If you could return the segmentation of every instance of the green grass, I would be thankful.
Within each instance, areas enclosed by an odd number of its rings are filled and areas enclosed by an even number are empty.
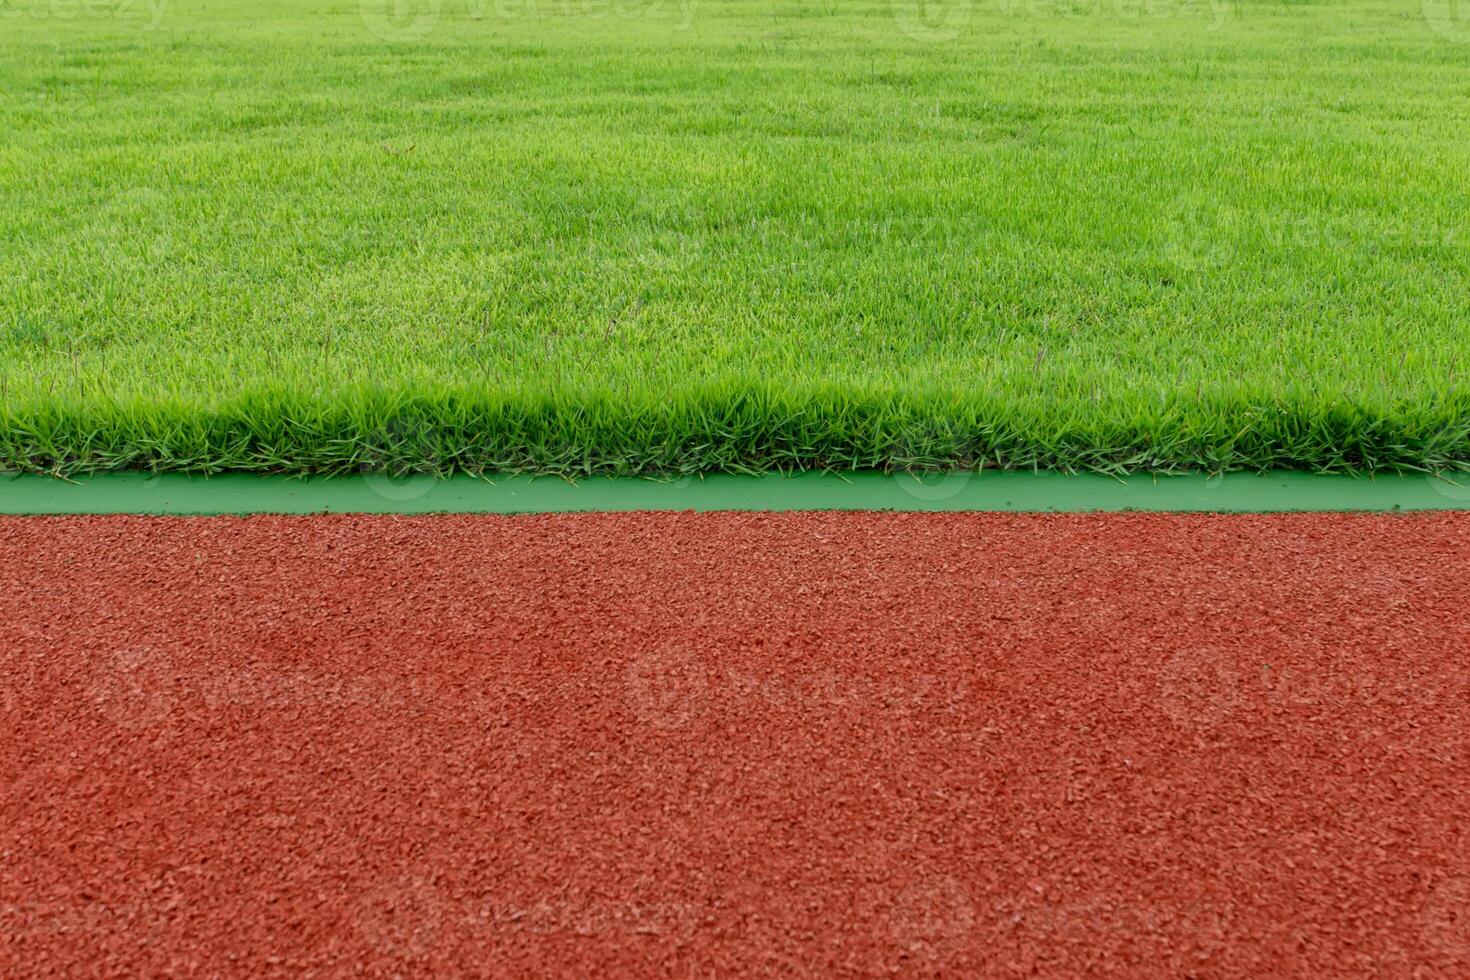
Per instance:
[[[953,0],[921,10],[913,0],[442,0],[422,37],[382,38],[385,0],[0,0],[0,468],[68,473],[106,468],[325,471],[370,467],[589,473],[956,464],[1098,469],[1436,469],[1470,464],[1470,25],[1444,17],[1439,0]]]

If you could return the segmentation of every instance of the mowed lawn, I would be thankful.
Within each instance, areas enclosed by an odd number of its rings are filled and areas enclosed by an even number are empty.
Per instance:
[[[340,471],[364,466],[575,473],[872,466],[989,465],[1104,469],[1445,467],[1470,462],[1470,25],[1447,0],[893,0],[0,0],[0,468],[69,472],[116,467]]]

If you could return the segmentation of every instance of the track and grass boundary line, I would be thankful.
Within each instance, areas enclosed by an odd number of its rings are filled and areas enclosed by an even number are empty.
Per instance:
[[[360,475],[313,478],[236,474],[197,476],[124,472],[99,474],[73,481],[21,474],[0,480],[0,515],[147,514],[164,515],[362,513],[535,513],[641,511],[788,511],[817,510],[1065,512],[1122,511],[1252,513],[1272,512],[1470,510],[1470,477],[1445,478],[1422,474],[1355,476],[1298,473],[1107,477],[1102,475],[1031,472],[878,473],[716,474],[667,480],[598,477],[572,482],[556,477],[504,476],[499,478]]]

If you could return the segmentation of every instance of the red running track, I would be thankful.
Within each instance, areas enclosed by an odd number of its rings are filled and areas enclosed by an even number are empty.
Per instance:
[[[0,519],[0,975],[550,975],[1439,976],[1470,976],[1470,683],[1470,516],[1053,516],[841,514],[628,514],[624,516]]]

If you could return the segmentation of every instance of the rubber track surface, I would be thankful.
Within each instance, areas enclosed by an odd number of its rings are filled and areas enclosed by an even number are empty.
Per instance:
[[[1470,515],[1221,517],[1168,515],[626,514],[546,517],[76,518],[0,520],[0,975],[775,975],[1470,976],[1470,684]]]

